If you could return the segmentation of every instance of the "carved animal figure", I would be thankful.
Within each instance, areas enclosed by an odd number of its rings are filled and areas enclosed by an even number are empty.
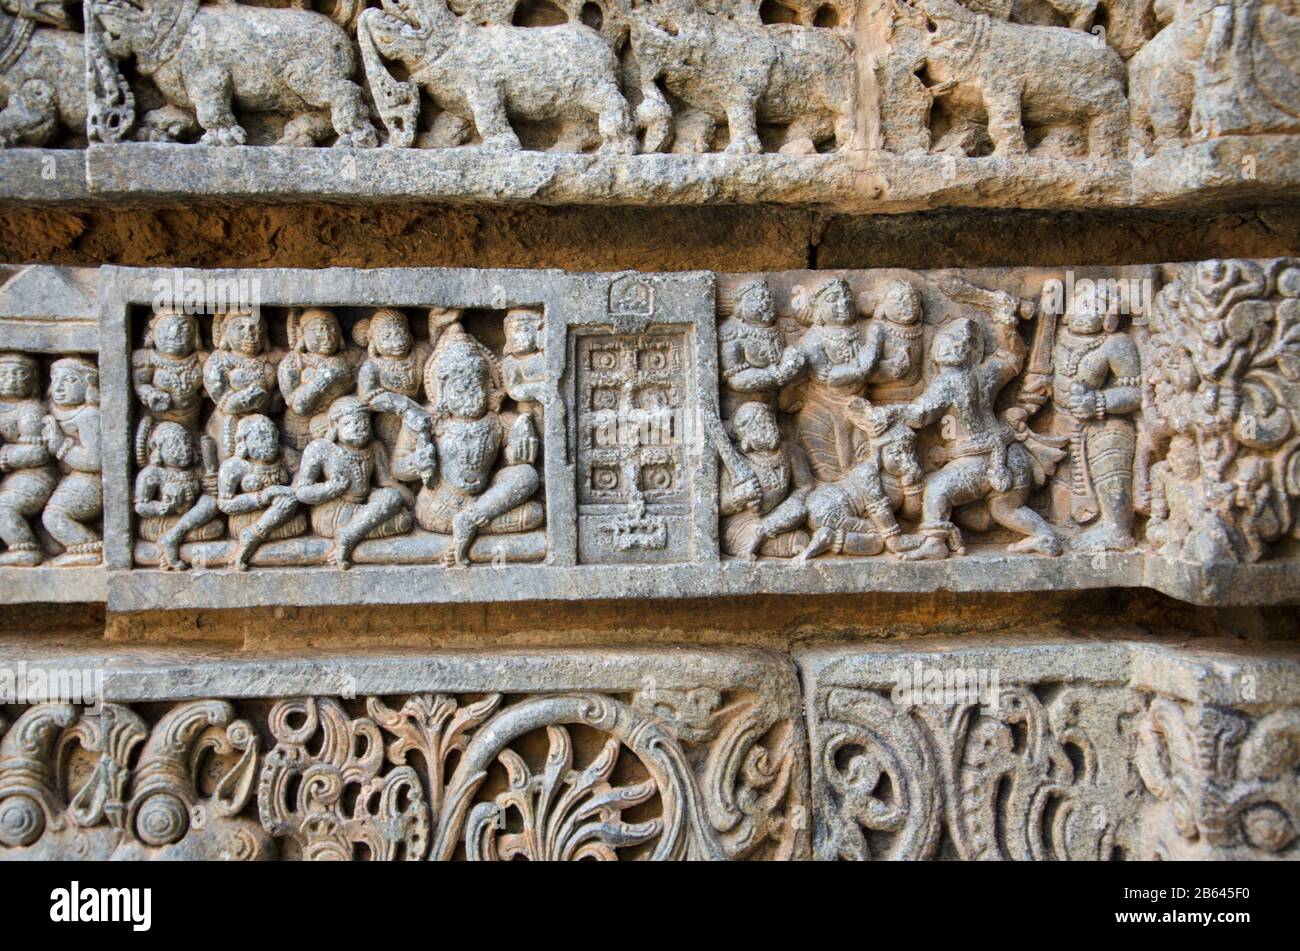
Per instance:
[[[1216,5],[1215,0],[1156,0],[1155,13],[1165,27],[1128,61],[1130,108],[1130,147],[1136,158],[1150,150],[1189,137],[1189,125],[1196,88],[1196,70],[1205,50]]]
[[[1123,64],[1115,51],[1078,30],[1005,22],[971,10],[955,0],[895,0],[902,21],[926,30],[925,62],[929,78],[945,89],[953,109],[987,113],[988,134],[999,157],[1027,153],[1025,122],[1059,125],[1062,121],[1076,122],[1086,131],[1089,158],[1115,158],[1121,151],[1128,112]]]
[[[413,144],[420,105],[419,88],[423,88],[456,126],[453,141],[465,141],[471,121],[487,148],[518,149],[522,146],[510,119],[537,121],[560,120],[569,126],[561,148],[580,151],[594,116],[598,126],[601,151],[630,154],[636,150],[628,108],[617,82],[617,61],[610,45],[595,31],[579,22],[533,29],[498,24],[479,26],[452,13],[442,0],[384,0],[382,9],[366,9],[358,20],[358,35],[369,86],[394,146]],[[410,81],[400,83],[391,76],[380,57],[405,64]]]
[[[152,80],[168,104],[143,118],[139,137],[176,140],[193,129],[195,122],[203,129],[202,144],[243,145],[247,137],[232,108],[291,115],[277,145],[312,146],[332,131],[338,133],[338,145],[367,147],[379,144],[359,86],[350,79],[357,68],[351,42],[344,30],[324,15],[308,10],[283,8],[199,6],[198,0],[139,0],[140,7],[126,0],[87,0],[87,11],[101,26],[105,49],[115,59],[134,55],[137,70]],[[351,9],[348,4],[337,4],[339,10]]]
[[[708,151],[717,124],[725,121],[729,132],[728,153],[761,153],[757,123],[787,126],[781,152],[797,154],[814,153],[818,145],[833,140],[836,148],[845,148],[853,138],[857,83],[852,53],[844,38],[830,30],[789,25],[756,26],[709,14],[690,0],[654,0],[631,9],[630,38],[642,100],[636,111],[637,122],[645,128],[645,152],[667,149],[673,134],[673,110],[658,84],[697,113],[693,137],[677,144],[678,151]],[[679,116],[677,138],[685,139]]]
[[[20,146],[40,147],[49,143],[61,128],[76,134],[84,133],[86,123],[86,95],[85,62],[82,36],[71,31],[71,21],[61,0],[0,0],[0,101],[5,102],[0,112],[0,148]]]

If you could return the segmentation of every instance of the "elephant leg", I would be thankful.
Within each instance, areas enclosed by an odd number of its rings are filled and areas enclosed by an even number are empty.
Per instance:
[[[1138,159],[1145,157],[1153,146],[1153,140],[1151,120],[1147,106],[1148,96],[1145,89],[1130,82],[1129,139],[1129,153],[1131,158]]]
[[[517,150],[522,147],[517,135],[510,124],[504,105],[503,97],[499,90],[472,87],[466,90],[466,96],[473,115],[475,124],[485,147],[506,150]]]
[[[186,91],[194,105],[198,123],[204,129],[201,144],[227,146],[244,144],[247,138],[245,130],[239,124],[232,110],[232,80],[228,71],[218,66],[191,64],[185,78]]]
[[[337,146],[370,148],[378,146],[378,136],[371,122],[360,87],[345,77],[322,77],[304,64],[296,63],[286,71],[284,78],[289,87],[309,105],[319,109],[328,109],[333,130],[338,134]]]
[[[754,154],[762,152],[762,145],[757,133],[756,116],[756,102],[751,100],[729,104],[727,112],[730,140],[726,149],[727,153]]]
[[[616,85],[612,81],[594,84],[585,90],[583,101],[586,108],[597,116],[601,142],[600,153],[633,154],[636,150],[636,140],[632,132],[632,125],[626,101]]]
[[[1027,150],[1022,121],[1020,88],[1009,84],[999,84],[991,86],[986,85],[983,92],[984,101],[988,115],[988,133],[994,143],[996,156],[1003,157],[1027,154]]]
[[[1108,108],[1092,118],[1088,124],[1087,133],[1089,158],[1113,159],[1120,157],[1125,129],[1125,115],[1123,110],[1116,108]]]
[[[642,151],[649,153],[665,151],[669,146],[673,137],[673,113],[671,107],[655,82],[651,80],[641,86],[642,101],[635,110],[635,120],[645,131]]]

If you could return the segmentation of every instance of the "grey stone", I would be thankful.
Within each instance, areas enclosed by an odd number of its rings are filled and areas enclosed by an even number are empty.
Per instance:
[[[120,649],[106,654],[48,650],[35,662],[20,642],[0,647],[0,669],[18,683],[72,683],[86,672],[95,706],[52,701],[23,706],[0,740],[0,858],[181,859],[449,859],[461,849],[468,859],[528,858],[786,859],[807,857],[807,763],[795,672],[788,658],[757,651],[634,650],[399,653],[276,659]],[[340,795],[291,795],[300,783],[314,785],[328,778],[339,783]],[[507,831],[517,821],[553,833],[527,842]],[[117,766],[82,772],[66,765],[107,761]],[[354,787],[360,797],[356,812],[344,812],[344,798]],[[489,771],[505,770],[506,788],[485,783]]]
[[[813,770],[814,854],[818,859],[1060,859],[1297,858],[1300,805],[1294,737],[1300,657],[1292,645],[1245,648],[1238,642],[1159,643],[967,640],[806,649],[796,653],[806,693]]]

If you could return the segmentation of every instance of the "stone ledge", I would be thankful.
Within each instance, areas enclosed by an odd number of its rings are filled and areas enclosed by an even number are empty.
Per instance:
[[[859,151],[816,156],[661,155],[618,156],[489,151],[474,147],[450,149],[311,149],[265,146],[223,147],[153,143],[94,145],[85,150],[14,149],[0,152],[0,202],[161,202],[195,198],[228,201],[443,201],[505,204],[658,206],[775,204],[859,214],[900,213],[948,207],[1083,210],[1152,207],[1174,209],[1259,203],[1292,196],[1300,185],[1300,134],[1229,137],[1169,147],[1147,160],[1106,162],[1040,158],[958,158]]]

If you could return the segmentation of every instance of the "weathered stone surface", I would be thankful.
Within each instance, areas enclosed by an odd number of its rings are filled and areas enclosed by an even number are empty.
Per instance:
[[[99,332],[95,296],[98,275],[92,270],[35,267],[3,269],[0,287],[0,541],[0,602],[97,601],[106,593],[101,536],[102,511],[100,381],[97,359]]]
[[[72,678],[87,670],[98,708],[55,702],[14,707],[0,742],[0,859],[533,859],[796,859],[808,856],[806,750],[794,671],[788,659],[757,651],[614,650],[341,655],[260,659],[119,650],[107,655],[46,650],[38,664],[19,643],[0,648],[0,668],[30,684],[43,675]]]
[[[813,773],[814,853],[818,859],[1064,859],[1299,858],[1300,793],[1295,742],[1300,656],[1291,646],[1249,649],[1238,643],[1176,647],[1146,642],[1084,642],[967,641],[808,649],[796,653],[806,693]]]
[[[247,5],[202,6],[195,0],[97,0],[86,8],[84,37],[56,4],[22,6],[0,19],[0,137],[1,197],[10,200],[84,200],[85,195],[449,199],[494,202],[670,204],[782,202],[860,211],[895,211],[948,205],[1061,208],[1193,205],[1206,201],[1259,201],[1288,194],[1297,184],[1296,17],[1280,5],[1253,0],[1161,4],[1156,16],[1109,10],[1100,24],[1093,4],[965,4],[958,0],[825,4],[804,10],[754,0],[548,3],[537,17],[508,4],[431,0],[289,9]],[[85,147],[84,173],[50,146]]]

